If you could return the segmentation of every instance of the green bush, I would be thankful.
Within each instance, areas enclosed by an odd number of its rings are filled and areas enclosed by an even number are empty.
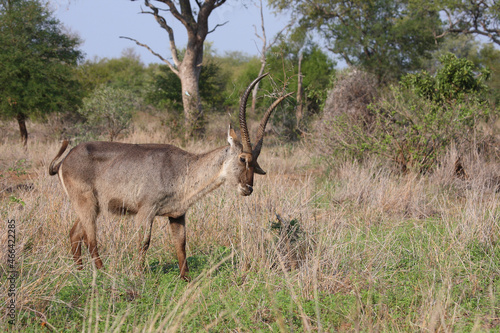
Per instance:
[[[129,90],[107,86],[101,86],[94,91],[91,95],[83,100],[83,105],[78,111],[85,119],[84,129],[87,134],[91,133],[95,135],[105,134],[111,142],[122,132],[128,129],[133,114],[139,105],[139,99]]]
[[[486,99],[487,87],[484,82],[489,77],[489,71],[485,69],[475,70],[474,65],[468,59],[461,59],[452,54],[446,54],[440,58],[442,66],[433,77],[426,72],[405,75],[399,84],[389,87],[383,96],[368,106],[369,118],[357,118],[347,112],[329,120],[328,125],[336,138],[332,153],[341,151],[358,158],[363,158],[367,153],[384,156],[395,162],[404,172],[408,169],[425,172],[434,166],[439,158],[451,143],[469,147],[474,141],[474,135],[478,134],[477,124],[488,119],[492,110]]]
[[[490,72],[487,68],[482,68],[476,71],[473,62],[465,58],[459,58],[450,52],[440,57],[439,61],[441,62],[442,66],[437,72],[435,76],[431,76],[425,71],[415,74],[408,74],[402,78],[401,83],[403,86],[415,92],[418,96],[427,98],[439,105],[443,105],[455,101],[461,101],[471,97],[476,98],[478,102],[485,100],[485,94],[488,88],[484,82],[490,77]]]
[[[476,72],[474,64],[465,58],[459,58],[453,54],[449,53],[440,57],[441,67],[433,77],[426,72],[405,75],[402,79],[400,85],[392,88],[389,96],[371,107],[377,116],[378,126],[377,137],[383,138],[387,152],[391,152],[392,159],[398,162],[403,170],[410,168],[420,171],[426,171],[434,165],[439,157],[452,142],[459,145],[469,145],[473,139],[474,131],[479,121],[487,119],[491,110],[486,99],[487,86],[485,84],[490,72],[486,69],[480,69]]]
[[[488,116],[490,109],[488,105],[480,102],[473,96],[440,104],[440,103],[421,97],[413,91],[400,86],[394,86],[386,96],[369,108],[374,112],[376,121],[373,132],[365,144],[373,152],[387,156],[397,163],[404,172],[408,169],[424,172],[433,167],[439,158],[450,144],[454,143],[458,146],[469,146],[473,140],[474,130],[478,121],[484,119]]]

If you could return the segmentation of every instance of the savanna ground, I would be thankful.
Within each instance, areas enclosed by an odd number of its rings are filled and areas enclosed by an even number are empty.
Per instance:
[[[130,217],[101,217],[98,222],[98,240],[105,270],[96,271],[90,261],[88,250],[84,249],[84,270],[76,270],[70,254],[69,234],[75,215],[57,179],[48,175],[48,165],[61,145],[47,125],[28,124],[33,134],[26,152],[18,142],[15,123],[3,123],[0,147],[0,211],[1,215],[0,242],[2,257],[0,264],[0,331],[131,332],[168,331],[192,332],[305,331],[423,331],[500,331],[500,304],[499,185],[500,165],[485,162],[473,154],[461,157],[466,173],[455,173],[456,152],[451,149],[435,171],[426,175],[396,172],[382,162],[372,159],[361,164],[341,159],[327,163],[316,157],[313,149],[306,143],[291,145],[281,144],[271,136],[267,136],[259,163],[269,174],[257,178],[254,193],[248,197],[240,197],[235,189],[224,185],[194,205],[187,213],[188,255],[192,282],[181,281],[166,219],[156,218],[153,230],[152,243],[146,258],[150,269],[137,271],[138,227]],[[9,325],[8,308],[9,301],[8,220],[15,220],[16,313],[14,323]],[[179,143],[168,136],[167,127],[152,124],[139,126],[121,141],[137,143]],[[201,152],[225,144],[225,125],[220,125],[217,142],[206,141],[185,144],[188,151]]]

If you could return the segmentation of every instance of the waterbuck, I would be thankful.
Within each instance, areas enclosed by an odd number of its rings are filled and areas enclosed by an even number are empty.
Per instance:
[[[97,268],[104,267],[98,252],[96,233],[96,219],[102,210],[117,214],[135,214],[136,221],[142,226],[140,256],[140,262],[144,263],[144,256],[149,246],[153,221],[156,216],[167,216],[169,220],[179,264],[181,278],[187,280],[185,215],[190,206],[205,195],[226,182],[237,187],[240,194],[246,197],[252,193],[254,174],[266,174],[257,162],[262,146],[265,128],[271,114],[278,104],[290,94],[279,97],[266,111],[258,129],[256,146],[252,149],[246,122],[246,105],[248,97],[255,84],[268,74],[266,73],[256,79],[250,84],[241,98],[239,115],[241,142],[233,129],[229,127],[227,140],[230,144],[203,154],[194,154],[168,144],[130,144],[111,142],[92,142],[82,143],[73,148],[60,163],[56,163],[68,146],[68,141],[64,141],[57,155],[49,165],[49,175],[58,175],[62,186],[73,205],[77,218],[70,232],[71,251],[78,268],[82,269],[81,246],[85,243]]]

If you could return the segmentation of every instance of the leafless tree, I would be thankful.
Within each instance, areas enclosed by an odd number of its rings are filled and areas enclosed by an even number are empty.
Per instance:
[[[181,82],[184,113],[186,137],[190,137],[196,132],[203,129],[203,112],[200,101],[199,88],[199,79],[202,66],[203,56],[203,46],[207,35],[223,24],[218,24],[209,31],[208,19],[212,12],[217,8],[224,4],[227,0],[213,0],[195,1],[197,8],[194,10],[189,0],[154,0],[158,5],[154,4],[149,0],[144,0],[144,4],[148,9],[142,10],[142,13],[152,15],[159,25],[163,29],[168,33],[171,53],[172,57],[172,62],[162,56],[153,50],[147,45],[142,43],[135,39],[128,37],[121,37],[133,41],[138,45],[147,49],[153,54],[163,61],[179,78]],[[179,21],[186,29],[188,38],[185,53],[181,61],[179,55],[179,51],[176,44],[174,31],[169,21],[172,17],[167,18],[163,13],[168,13],[175,19]]]
[[[267,53],[272,46],[276,43],[283,32],[293,24],[293,22],[285,26],[282,30],[277,33],[272,41],[268,45],[266,35],[264,19],[262,0],[259,0],[259,4],[256,6],[259,8],[261,21],[261,33],[259,34],[255,25],[254,24],[255,31],[255,35],[262,41],[261,54],[260,58],[261,66],[259,70],[258,76],[263,75],[267,61]],[[259,83],[257,83],[252,92],[252,99],[251,110],[253,114],[255,113],[257,94],[259,87]]]

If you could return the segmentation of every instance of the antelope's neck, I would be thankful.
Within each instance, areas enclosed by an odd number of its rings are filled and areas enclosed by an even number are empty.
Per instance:
[[[225,147],[221,147],[207,153],[199,155],[197,159],[190,163],[188,167],[186,179],[186,190],[184,203],[189,207],[204,196],[222,185],[226,179],[226,176],[224,168],[224,163],[229,156],[229,146]]]

